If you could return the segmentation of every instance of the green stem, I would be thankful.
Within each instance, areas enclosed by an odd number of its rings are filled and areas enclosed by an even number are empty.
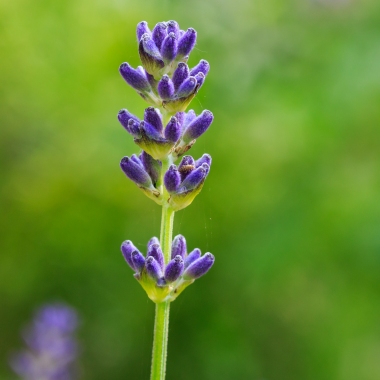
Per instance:
[[[151,380],[165,380],[168,337],[170,301],[159,303],[156,304],[156,312],[154,326],[154,333],[152,359],[151,372]],[[174,211],[165,203],[162,208],[162,213],[160,239],[160,243],[164,254],[165,264],[169,262],[171,254],[172,235],[174,216]],[[166,160],[163,160],[162,165],[162,173],[166,172],[172,161],[170,157]],[[164,199],[168,199],[169,195],[163,185],[164,191]]]

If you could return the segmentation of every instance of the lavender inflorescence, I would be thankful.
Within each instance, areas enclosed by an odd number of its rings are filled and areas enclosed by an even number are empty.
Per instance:
[[[122,243],[121,248],[122,253],[126,261],[135,273],[134,276],[140,282],[150,298],[155,302],[173,301],[182,291],[196,279],[206,274],[214,262],[214,257],[211,253],[207,253],[202,256],[201,251],[197,248],[188,253],[185,237],[181,235],[177,235],[173,240],[171,252],[171,258],[169,262],[165,264],[164,256],[158,238],[154,237],[148,242],[146,257],[128,240]]]
[[[140,96],[151,105],[145,110],[143,119],[139,118],[124,108],[118,112],[118,121],[133,138],[137,146],[141,148],[142,152],[122,159],[120,165],[123,172],[150,198],[167,210],[178,211],[188,206],[200,192],[211,167],[211,156],[207,153],[197,160],[185,154],[207,130],[213,122],[213,113],[206,109],[198,115],[193,110],[185,111],[203,84],[210,68],[209,63],[203,59],[195,66],[190,68],[187,63],[190,53],[196,44],[197,32],[193,29],[181,30],[176,21],[160,22],[151,31],[144,20],[138,24],[136,33],[141,66],[134,68],[125,62],[119,68],[120,74],[129,85],[137,91]],[[135,276],[152,300],[157,303],[174,300],[186,287],[209,270],[214,262],[214,257],[210,252],[202,256],[198,248],[188,254],[186,250],[186,240],[181,234],[173,240],[173,245],[170,258],[161,251],[162,241],[153,237],[148,244],[148,251],[145,257],[129,240],[122,243],[122,252],[128,264],[135,272]],[[175,161],[181,158],[176,166]]]
[[[11,359],[11,365],[13,369],[22,379],[29,380],[73,380],[77,378],[77,373],[74,362],[78,354],[78,348],[76,340],[73,334],[77,327],[78,321],[76,313],[73,309],[61,304],[55,304],[42,307],[38,310],[32,323],[25,331],[23,335],[24,340],[28,348],[14,355]]]

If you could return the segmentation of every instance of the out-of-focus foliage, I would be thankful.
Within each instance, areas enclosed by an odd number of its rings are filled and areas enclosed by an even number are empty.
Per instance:
[[[146,379],[149,375],[154,307],[136,282],[118,250],[122,240],[131,239],[143,250],[149,238],[159,234],[160,208],[148,199],[123,175],[118,164],[121,157],[139,151],[128,134],[117,124],[116,113],[124,106],[140,117],[146,104],[120,78],[117,68],[122,61],[139,64],[135,31],[136,22],[146,19],[151,26],[162,20],[176,19],[183,28],[194,27],[200,38],[189,63],[193,66],[203,57],[211,63],[210,75],[192,105],[197,113],[204,108],[212,110],[216,118],[209,132],[199,140],[190,153],[197,157],[206,152],[213,155],[213,166],[203,190],[191,208],[176,213],[175,232],[185,234],[190,248],[199,247],[216,255],[216,264],[208,275],[186,291],[172,306],[167,379],[328,380],[376,380],[380,378],[380,201],[380,4],[377,0],[325,1],[248,1],[92,1],[2,0],[0,4],[0,300],[0,379],[13,379],[6,360],[11,351],[20,347],[19,328],[28,320],[36,306],[51,300],[62,300],[77,308],[81,316],[82,380]]]

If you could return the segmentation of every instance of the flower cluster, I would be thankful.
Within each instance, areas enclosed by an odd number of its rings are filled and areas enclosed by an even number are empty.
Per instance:
[[[213,113],[206,109],[198,115],[193,110],[185,111],[203,84],[210,68],[209,63],[203,59],[194,67],[190,68],[187,64],[190,53],[195,46],[197,34],[194,29],[181,30],[176,21],[160,22],[151,31],[144,20],[137,25],[137,38],[141,65],[135,69],[125,62],[120,66],[119,71],[124,80],[142,96],[151,106],[146,109],[142,120],[124,108],[118,114],[118,121],[132,137],[137,146],[143,150],[140,154],[122,158],[120,165],[123,172],[151,199],[163,207],[164,211],[171,213],[187,207],[200,192],[211,167],[211,155],[205,154],[197,160],[185,154],[208,129],[214,120]],[[182,244],[183,250],[170,256],[170,237],[166,246],[156,238],[150,240],[146,259],[128,240],[122,244],[122,251],[126,260],[135,272],[135,276],[154,302],[173,301],[181,291],[198,277],[207,272],[214,262],[214,258],[209,252],[201,257],[198,249],[187,255],[186,250],[186,243],[183,236],[176,236],[172,245]],[[180,162],[175,164],[180,157]]]
[[[144,113],[144,120],[142,121],[125,109],[120,110],[118,114],[118,119],[121,124],[134,138],[136,144],[154,158],[160,160],[172,153],[176,157],[183,155],[210,126],[213,120],[213,115],[209,110],[204,110],[198,117],[192,109],[188,112],[179,112],[172,116],[164,128],[162,115],[159,109],[148,107]]]
[[[191,156],[185,156],[184,155],[178,167],[173,163],[164,174],[162,184],[162,162],[155,160],[144,151],[138,156],[134,154],[130,157],[126,156],[121,160],[121,168],[128,178],[132,180],[146,195],[157,203],[161,205],[168,203],[175,212],[186,207],[192,202],[195,197],[201,190],[205,180],[209,172],[211,164],[211,156],[205,153],[200,159],[196,160]]]
[[[195,30],[190,28],[186,31],[180,30],[177,21],[159,22],[151,32],[144,20],[137,25],[137,38],[139,45],[139,53],[142,65],[135,69],[131,67],[128,63],[124,63],[120,66],[119,71],[128,84],[136,90],[146,101],[155,106],[161,106],[171,114],[185,110],[202,85],[209,70],[209,65],[207,61],[201,60],[198,65],[190,69],[186,63],[191,51],[195,46],[197,34]]]
[[[74,361],[78,353],[77,343],[75,339],[72,335],[76,328],[78,323],[77,316],[74,310],[62,304],[55,304],[46,306],[39,309],[31,325],[25,332],[23,338],[29,349],[15,354],[11,361],[11,365],[13,369],[22,379],[29,380],[73,380],[76,376],[74,365]]]
[[[189,285],[196,279],[204,275],[210,269],[214,262],[214,257],[211,253],[207,253],[202,256],[201,251],[197,248],[188,253],[185,237],[181,235],[177,235],[173,240],[171,252],[171,260],[165,265],[164,256],[158,238],[154,237],[148,242],[146,257],[128,240],[122,243],[121,248],[122,253],[126,261],[135,272],[135,277],[141,284],[150,298],[155,302],[172,301]]]

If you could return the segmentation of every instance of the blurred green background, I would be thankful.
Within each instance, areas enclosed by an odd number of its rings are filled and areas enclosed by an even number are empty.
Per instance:
[[[208,79],[191,106],[197,113],[204,109],[212,110],[216,119],[210,129],[190,151],[196,158],[207,152],[213,156],[213,166],[202,192],[189,208],[175,214],[175,233],[185,234],[190,248],[199,247],[216,255],[216,264],[209,274],[187,289],[172,306],[167,379],[327,380],[379,380],[380,374],[380,4],[377,0],[349,1],[210,0],[178,1],[0,0],[0,235],[0,379],[15,379],[6,363],[10,352],[23,346],[19,330],[29,320],[36,306],[59,299],[75,306],[83,319],[80,331],[82,380],[149,379],[154,309],[123,260],[119,250],[122,240],[130,239],[143,251],[149,238],[159,234],[160,208],[146,197],[121,173],[118,160],[139,150],[115,119],[118,110],[125,107],[140,117],[147,104],[119,77],[118,66],[126,60],[134,66],[139,64],[134,26],[143,19],[152,27],[161,20],[177,19],[183,29],[194,27],[198,32],[198,44],[188,63],[193,67],[202,57],[212,64]]]

